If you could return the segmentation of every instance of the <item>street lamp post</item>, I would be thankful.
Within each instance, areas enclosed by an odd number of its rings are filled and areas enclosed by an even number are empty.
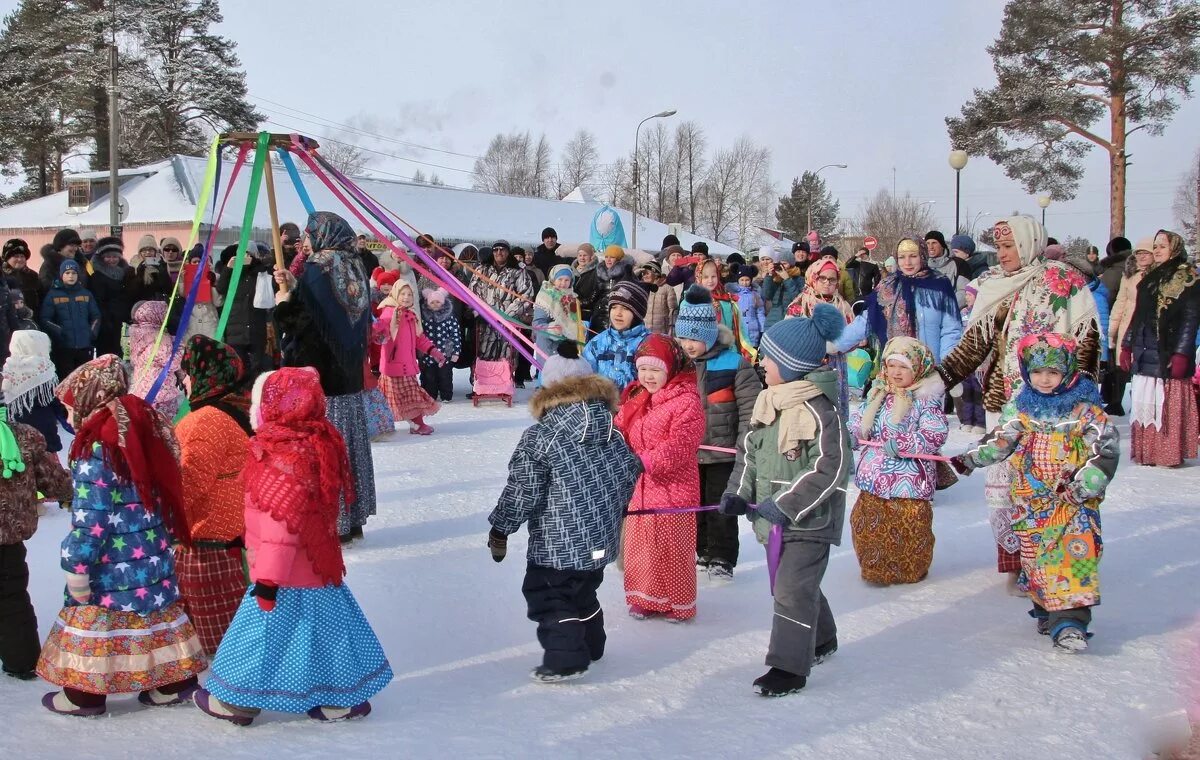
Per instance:
[[[639,122],[635,131],[635,144],[633,172],[634,176],[634,193],[632,239],[631,247],[637,249],[637,227],[639,192],[640,183],[639,179],[638,146],[640,127],[647,121],[657,118],[664,118],[672,116],[678,112],[674,109],[663,111],[648,117]]]
[[[1042,217],[1041,221],[1044,230],[1045,229],[1046,219],[1046,209],[1051,205],[1052,199],[1049,195],[1043,195],[1038,198],[1038,204],[1042,210]]]
[[[845,164],[836,163],[825,165],[816,170],[813,174],[813,182],[809,185],[807,210],[808,214],[807,221],[807,225],[809,232],[813,231],[812,218],[812,187],[815,183],[820,172],[827,168],[836,168],[845,169],[849,167]]]
[[[960,150],[952,150],[949,155],[949,163],[952,169],[954,169],[956,178],[955,199],[955,234],[961,233],[960,216],[961,178],[961,172],[968,163],[969,157],[966,151]]]

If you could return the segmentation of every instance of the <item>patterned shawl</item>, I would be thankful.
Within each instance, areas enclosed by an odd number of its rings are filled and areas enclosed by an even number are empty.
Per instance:
[[[842,314],[848,325],[854,318],[852,307],[842,296],[839,288],[835,285],[834,294],[828,297],[818,295],[816,289],[818,276],[823,272],[832,270],[836,276],[840,276],[841,269],[835,261],[828,259],[823,259],[809,266],[805,276],[806,286],[799,296],[786,308],[786,317],[811,317],[813,308],[819,303],[827,303],[836,307]]]
[[[1183,240],[1178,234],[1160,229],[1156,236],[1165,235],[1169,241],[1170,251],[1168,260],[1160,264],[1153,264],[1137,286],[1138,295],[1134,318],[1134,323],[1145,324],[1156,324],[1161,314],[1180,298],[1185,289],[1193,285],[1197,279],[1195,272],[1188,262]]]
[[[129,378],[125,366],[115,355],[107,354],[90,361],[73,371],[58,387],[57,394],[62,403],[70,408],[76,434],[69,453],[69,461],[74,462],[90,457],[97,444],[102,459],[118,478],[131,484],[146,509],[158,512],[172,536],[186,546],[191,546],[191,535],[182,511],[182,483],[179,462],[179,448],[168,420],[142,399],[129,393]]]
[[[368,280],[360,258],[354,248],[356,238],[350,226],[339,216],[330,212],[315,212],[310,215],[305,229],[313,252],[303,260],[303,269],[297,277],[297,293],[310,315],[316,328],[336,358],[345,366],[360,366],[366,353],[367,335],[371,318]]]
[[[860,437],[866,439],[870,438],[876,416],[888,395],[892,395],[895,399],[891,412],[892,423],[900,423],[911,409],[919,388],[928,380],[935,378],[940,380],[935,371],[936,362],[933,353],[924,343],[912,337],[897,337],[888,341],[881,354],[881,366],[891,359],[900,359],[910,366],[914,374],[914,381],[911,385],[903,387],[896,386],[888,379],[886,369],[881,369],[866,397],[866,401],[861,418]]]
[[[4,401],[13,417],[19,417],[29,412],[34,406],[47,405],[53,401],[55,389],[59,382],[50,355],[50,338],[39,330],[19,330],[13,332],[10,344],[10,355],[3,365],[3,378],[2,385]]]
[[[245,370],[243,360],[231,346],[199,334],[191,338],[184,350],[180,364],[180,371],[191,379],[192,386],[189,404],[192,412],[210,405],[229,415],[249,435],[253,435],[248,412],[248,402],[242,389],[245,378]]]
[[[355,501],[354,486],[346,446],[342,436],[326,417],[326,403],[318,375],[310,368],[285,368],[260,375],[254,386],[252,414],[256,428],[244,471],[248,508],[268,513],[299,538],[315,572],[328,584],[341,584],[345,568],[336,528],[340,495],[344,494],[347,502]]]
[[[905,275],[898,269],[883,279],[878,287],[865,299],[869,333],[882,344],[892,337],[917,337],[916,315],[918,290],[928,291],[930,296],[941,294],[947,297],[939,299],[941,307],[948,310],[951,316],[958,317],[957,298],[953,286],[947,278],[931,270],[928,265],[928,252],[924,242],[915,238],[908,238],[900,241],[896,252],[915,246],[920,253],[921,269],[913,275]]]
[[[1006,397],[1010,398],[1021,377],[1017,344],[1027,335],[1057,333],[1080,341],[1090,329],[1099,329],[1098,313],[1095,300],[1078,270],[1060,262],[1047,261],[1040,256],[1047,237],[1039,222],[1030,216],[1016,215],[996,222],[994,230],[997,244],[1007,241],[1016,242],[1022,267],[1013,273],[1004,272],[1000,266],[993,267],[978,278],[978,293],[965,330],[980,323],[989,342],[994,337],[996,313],[1003,307],[1009,309],[1005,329],[1004,366],[1000,368],[1003,373]]]

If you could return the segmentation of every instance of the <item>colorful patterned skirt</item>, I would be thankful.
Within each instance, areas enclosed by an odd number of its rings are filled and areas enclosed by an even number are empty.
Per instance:
[[[1014,527],[1020,542],[1021,575],[1020,586],[1027,591],[1034,602],[1049,611],[1055,611],[1094,606],[1100,603],[1098,568],[1103,549],[1098,500],[1090,501],[1081,506],[1045,498],[1034,498],[1030,504],[1031,516],[1018,522]]]
[[[695,568],[696,520],[692,514],[629,516],[624,521],[623,546],[624,582],[627,604],[649,612],[662,613],[679,620],[692,619],[696,613],[696,572]]]
[[[440,404],[432,398],[420,385],[417,378],[412,376],[393,377],[384,375],[379,378],[379,386],[391,410],[395,420],[411,420],[417,417],[435,414],[440,408]]]
[[[327,396],[327,418],[342,435],[347,445],[349,460],[354,480],[356,499],[351,504],[342,500],[338,523],[339,535],[347,535],[352,528],[364,526],[368,517],[377,514],[373,457],[368,433],[364,398],[362,393]]]
[[[214,661],[205,688],[222,702],[239,707],[298,713],[320,706],[349,708],[369,700],[392,680],[393,672],[377,638],[346,584],[316,588],[279,588],[275,609],[263,612],[252,594],[247,593]]]
[[[854,548],[859,561],[863,580],[872,583],[887,585],[919,582],[926,577],[932,562],[935,539],[932,529],[933,514],[931,501],[926,500],[898,498],[889,500],[864,491],[859,496],[850,517]]]
[[[1164,398],[1161,413],[1161,426],[1147,426],[1136,420],[1131,422],[1131,456],[1134,461],[1142,465],[1166,467],[1180,466],[1184,460],[1197,457],[1200,432],[1196,396],[1190,380],[1164,380],[1163,385]],[[1133,381],[1136,387],[1144,378],[1135,375]]]
[[[247,582],[240,550],[199,546],[193,549],[176,548],[176,571],[180,594],[206,654],[211,658],[215,655],[247,588]]]
[[[93,605],[65,607],[61,610],[43,647],[37,667],[37,675],[54,684],[93,694],[133,693],[177,683],[198,675],[208,666],[201,644],[182,604],[174,603],[164,609],[143,616],[130,612],[120,612]]]

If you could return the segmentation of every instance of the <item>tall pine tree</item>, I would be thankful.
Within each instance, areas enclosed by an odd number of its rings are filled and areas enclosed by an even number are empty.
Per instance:
[[[825,181],[811,171],[805,171],[800,178],[793,178],[790,194],[781,198],[775,213],[780,231],[793,240],[802,240],[810,229],[818,231],[822,238],[836,237],[836,228],[840,210],[840,202],[834,199],[828,190]],[[809,216],[811,198],[811,227]]]
[[[1095,145],[1107,152],[1110,166],[1110,231],[1113,236],[1124,234],[1128,137],[1139,131],[1160,135],[1178,108],[1178,98],[1191,95],[1191,81],[1200,71],[1200,3],[1195,0],[1011,0],[1005,9],[1000,36],[989,49],[997,76],[996,87],[976,91],[959,116],[946,119],[952,145],[976,155],[987,155],[1031,193],[1046,192],[1060,200],[1075,196],[1083,171],[1082,157]]]

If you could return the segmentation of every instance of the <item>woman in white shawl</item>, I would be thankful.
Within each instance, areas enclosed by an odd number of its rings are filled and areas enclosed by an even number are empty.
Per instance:
[[[978,293],[962,338],[956,348],[943,358],[937,369],[950,389],[983,366],[983,401],[990,427],[995,425],[1003,406],[1013,398],[1021,380],[1016,344],[1026,336],[1054,332],[1075,339],[1078,346],[1078,367],[1095,379],[1100,355],[1098,310],[1084,277],[1073,267],[1041,257],[1047,241],[1043,227],[1031,216],[1016,215],[996,221],[994,230],[999,262],[978,278]],[[1020,563],[1017,538],[1011,528],[1009,488],[1012,475],[1008,465],[999,465],[988,469],[985,493],[998,550],[998,572],[1009,573],[1009,588],[1015,589]]]

